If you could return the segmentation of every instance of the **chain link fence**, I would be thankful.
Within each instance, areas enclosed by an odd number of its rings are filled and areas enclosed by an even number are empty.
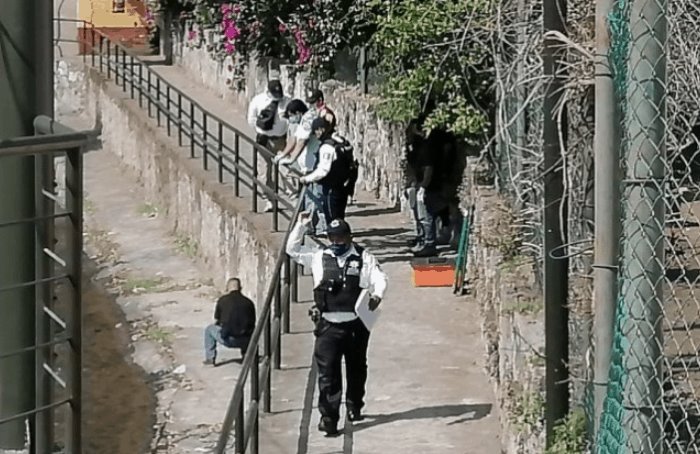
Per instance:
[[[700,365],[698,351],[700,344],[700,306],[696,287],[700,271],[697,251],[700,238],[700,193],[698,144],[700,95],[700,81],[697,74],[700,52],[698,29],[700,5],[690,1],[668,2],[664,0],[617,0],[610,22],[613,77],[622,116],[621,164],[621,252],[618,284],[619,293],[615,324],[613,353],[606,399],[596,446],[598,453],[700,453]]]

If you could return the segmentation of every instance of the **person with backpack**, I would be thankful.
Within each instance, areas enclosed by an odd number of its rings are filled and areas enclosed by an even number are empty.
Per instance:
[[[313,133],[321,144],[319,151],[319,157],[318,162],[314,170],[300,179],[303,184],[319,183],[321,187],[321,206],[325,219],[344,219],[348,200],[348,185],[357,164],[353,157],[353,147],[345,138],[333,133],[333,126],[326,118],[320,117],[313,121],[312,128]]]
[[[260,153],[266,166],[265,173],[265,185],[269,188],[274,188],[273,171],[273,155],[285,148],[287,139],[288,122],[284,115],[289,99],[284,95],[282,86],[280,81],[276,79],[270,79],[266,92],[256,95],[250,102],[247,118],[249,125],[256,130],[256,143],[267,149],[274,154]],[[265,192],[261,190],[262,197],[266,202],[264,212],[272,211],[273,205]]]

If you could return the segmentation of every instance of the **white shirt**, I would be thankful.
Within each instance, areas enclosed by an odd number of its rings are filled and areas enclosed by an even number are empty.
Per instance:
[[[302,117],[299,124],[294,133],[295,137],[298,141],[306,141],[306,144],[299,156],[297,161],[303,174],[309,173],[316,167],[317,159],[317,153],[320,143],[316,137],[312,133],[312,123],[318,116],[318,112],[312,108],[307,111]]]
[[[330,250],[324,250],[315,243],[301,245],[306,227],[298,222],[290,234],[286,247],[287,254],[300,265],[311,268],[313,280],[315,288],[319,286],[323,279],[323,254],[334,255]],[[372,296],[382,298],[387,288],[387,277],[380,267],[375,256],[364,250],[362,256],[362,268],[360,272],[360,288],[369,289]],[[322,314],[323,318],[334,323],[340,323],[354,320],[358,315],[354,312],[333,312]],[[344,267],[347,257],[359,254],[353,245],[343,256],[336,257],[339,266]]]
[[[272,128],[266,132],[256,126],[258,115],[274,101],[273,97],[267,92],[256,95],[249,104],[247,119],[250,126],[255,129],[256,133],[274,137],[279,137],[287,135],[288,125],[287,119],[282,118],[287,105],[290,100],[286,95],[278,100],[277,113]]]
[[[317,182],[327,176],[330,171],[332,164],[336,159],[336,151],[335,147],[329,144],[322,144],[319,150],[318,157],[319,155],[317,167],[305,178],[310,182]]]

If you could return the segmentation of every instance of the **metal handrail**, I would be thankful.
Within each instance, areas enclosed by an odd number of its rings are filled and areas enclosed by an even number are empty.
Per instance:
[[[145,103],[150,118],[155,115],[159,127],[164,119],[168,136],[177,135],[179,146],[185,146],[183,137],[189,139],[190,157],[197,158],[196,148],[200,150],[204,170],[209,170],[210,157],[216,161],[219,182],[223,184],[225,173],[233,178],[235,196],[240,197],[240,183],[252,190],[251,204],[253,212],[258,212],[258,196],[266,195],[273,205],[271,214],[273,231],[279,231],[279,215],[290,219],[283,209],[290,209],[294,206],[280,192],[280,187],[283,182],[293,186],[293,179],[281,176],[278,167],[273,164],[272,176],[273,184],[269,186],[258,178],[258,162],[261,157],[270,163],[275,154],[242,131],[208,110],[154,71],[145,62],[124,46],[114,41],[106,34],[95,28],[94,24],[84,20],[56,18],[57,22],[75,22],[83,24],[80,42],[85,51],[82,55],[84,63],[103,72],[111,79],[114,74],[114,82],[133,99],[137,99],[142,109]],[[240,140],[252,147],[252,157],[250,161],[240,155]],[[233,134],[234,146],[227,144],[223,139],[224,131]],[[297,179],[301,174],[298,170],[291,168],[289,173]],[[210,124],[219,126],[216,134],[207,129]],[[183,108],[183,101],[188,105],[189,109]],[[202,121],[197,121],[198,113]]]
[[[168,135],[176,134],[179,146],[184,146],[183,137],[189,139],[190,157],[196,157],[195,146],[202,150],[202,166],[208,171],[208,157],[214,158],[218,166],[219,183],[223,183],[224,171],[234,177],[234,194],[240,196],[240,182],[252,189],[252,210],[256,213],[258,191],[265,193],[273,202],[273,230],[278,231],[278,217],[280,205],[293,210],[279,251],[266,295],[231,397],[214,453],[224,454],[234,428],[235,452],[241,454],[247,452],[248,446],[253,454],[258,454],[260,399],[264,413],[271,410],[271,370],[281,368],[281,333],[290,333],[290,305],[298,290],[298,265],[286,255],[285,246],[302,206],[305,185],[295,206],[280,195],[280,171],[275,165],[272,188],[259,180],[257,169],[258,155],[271,159],[275,154],[241,131],[210,112],[149,68],[143,61],[86,21],[82,21],[85,29],[90,29],[90,64],[106,74],[109,79],[114,72],[114,81],[125,92],[129,92],[131,99],[138,99],[139,106],[148,111],[151,118],[153,106],[159,127],[164,116]],[[240,152],[240,139],[253,147],[252,163],[243,159]],[[224,129],[234,134],[234,142],[232,146],[222,141]],[[246,412],[245,389],[250,379],[251,393]],[[218,124],[216,133],[212,133],[207,126],[211,120]],[[296,177],[302,175],[296,169],[291,170]],[[189,109],[183,109],[183,100],[188,103]],[[161,96],[163,87],[166,91],[163,101]],[[197,112],[203,120],[196,121]],[[88,62],[88,56],[84,53],[83,60]],[[173,132],[170,126],[175,126],[178,130]]]

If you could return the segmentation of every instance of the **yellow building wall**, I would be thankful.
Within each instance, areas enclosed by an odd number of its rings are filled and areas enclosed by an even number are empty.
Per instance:
[[[113,13],[113,0],[78,0],[78,15],[79,19],[91,22],[95,27],[118,28],[144,27],[143,19],[136,10],[136,7],[141,7],[145,4],[146,0],[127,0],[124,13]]]

